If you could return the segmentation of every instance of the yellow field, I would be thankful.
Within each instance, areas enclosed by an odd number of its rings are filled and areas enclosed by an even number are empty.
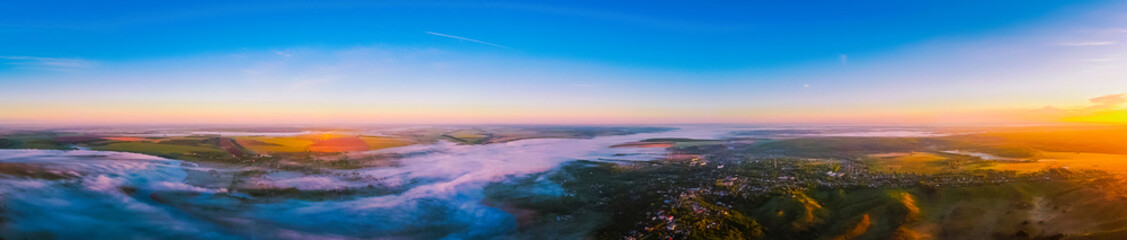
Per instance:
[[[459,131],[453,132],[445,134],[445,135],[462,141],[468,143],[477,143],[490,136],[483,133],[477,131],[469,130],[461,130]]]
[[[327,140],[344,137],[350,137],[355,135],[335,133],[320,133],[316,134],[306,134],[293,136],[287,138],[294,138],[312,141],[320,141]]]
[[[1022,172],[1033,172],[1053,168],[1057,168],[1066,167],[1072,169],[1089,169],[1102,170],[1110,173],[1119,174],[1127,174],[1127,154],[1116,154],[1064,152],[1043,152],[1044,158],[1034,162],[1022,163],[1000,163],[989,167],[989,169],[1004,170],[1010,170]]]
[[[410,145],[413,143],[407,140],[390,137],[380,136],[360,136],[359,138],[365,142],[371,150],[375,150],[387,148],[405,146]]]
[[[249,136],[247,137],[237,137],[236,140],[239,144],[251,151],[258,153],[277,152],[299,152],[308,151],[308,147],[314,143],[314,141],[295,137],[276,137],[254,136]]]
[[[931,153],[921,152],[913,152],[909,153],[897,153],[875,154],[869,156],[875,159],[872,163],[875,165],[870,169],[876,172],[922,173],[926,174],[946,172],[962,171],[976,169],[980,168],[983,162],[979,162],[976,164],[969,164],[966,162],[951,162],[957,160]]]
[[[925,174],[964,171],[968,170],[985,169],[1004,171],[1015,171],[1023,173],[1035,172],[1055,168],[1067,168],[1076,170],[1087,169],[1102,170],[1110,173],[1127,175],[1127,154],[1118,154],[1063,152],[1041,152],[1042,156],[1039,160],[1025,162],[1003,161],[970,161],[953,159],[952,157],[931,153],[917,152],[913,153],[890,153],[869,155],[872,159],[870,163],[872,172],[897,172],[904,173],[908,172]]]
[[[1054,127],[1050,128],[1018,128],[1000,132],[968,135],[956,136],[951,138],[964,140],[970,143],[984,145],[994,145],[998,144],[1026,146],[1045,151],[1066,152],[1087,152],[1094,153],[1127,154],[1127,128],[1119,126],[1105,126],[1093,129],[1093,127],[1073,128]]]
[[[323,133],[325,134],[311,134],[292,136],[256,136],[240,137],[236,138],[237,142],[244,147],[254,152],[258,153],[303,152],[307,151],[320,152],[333,152],[356,151],[373,150],[410,145],[412,142],[407,140],[383,136],[361,136],[345,134]]]

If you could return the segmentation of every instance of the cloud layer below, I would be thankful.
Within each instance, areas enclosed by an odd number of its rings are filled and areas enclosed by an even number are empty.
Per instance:
[[[0,163],[54,171],[71,177],[53,180],[20,178],[0,174],[0,200],[8,206],[0,213],[3,238],[40,237],[42,233],[61,238],[83,238],[93,231],[100,238],[142,237],[165,238],[273,238],[296,239],[319,238],[337,239],[391,237],[463,239],[497,237],[512,233],[516,227],[515,218],[503,210],[485,205],[483,189],[489,183],[552,170],[564,162],[578,159],[599,160],[648,160],[662,156],[662,149],[628,148],[608,148],[612,145],[656,137],[685,137],[708,138],[727,134],[727,129],[704,127],[688,127],[673,132],[601,137],[590,139],[537,139],[485,145],[461,145],[441,143],[384,150],[379,153],[395,152],[407,155],[397,167],[337,171],[315,175],[272,173],[268,176],[276,187],[295,187],[302,190],[327,190],[376,184],[405,187],[405,191],[395,194],[321,201],[311,201],[294,199],[261,201],[221,188],[206,188],[184,184],[189,171],[230,170],[201,168],[187,163],[138,154],[91,151],[18,150],[0,150]],[[562,188],[542,178],[535,195],[562,196]],[[339,176],[365,176],[358,180]]]

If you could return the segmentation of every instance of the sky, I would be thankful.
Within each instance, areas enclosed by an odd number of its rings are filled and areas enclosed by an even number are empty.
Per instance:
[[[0,124],[411,124],[614,124],[703,123],[822,124],[948,124],[1127,123],[1127,4],[1120,1],[1002,1],[818,1],[693,3],[666,1],[401,1],[234,2],[230,1],[155,2],[19,1],[2,3],[0,10]]]

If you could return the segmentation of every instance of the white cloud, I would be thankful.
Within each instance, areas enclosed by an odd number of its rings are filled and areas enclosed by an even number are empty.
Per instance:
[[[327,77],[323,78],[310,78],[300,79],[290,82],[289,86],[290,90],[300,90],[312,88],[332,82],[332,77]]]
[[[1118,94],[1111,94],[1093,98],[1088,100],[1094,105],[1087,108],[1105,109],[1117,107],[1127,102],[1127,93],[1122,93]]]
[[[65,70],[88,67],[94,65],[93,62],[80,59],[66,58],[34,57],[36,56],[0,56],[0,63],[24,67],[51,70]]]
[[[585,83],[578,83],[574,84],[571,84],[572,87],[586,88],[599,87],[604,86],[603,84]]]
[[[483,44],[496,47],[507,49],[512,49],[512,48],[501,45],[483,41],[463,37],[444,34],[440,33],[432,32],[427,31],[429,32],[424,32],[427,34],[457,39],[467,41]]]
[[[1107,58],[1093,58],[1081,59],[1081,61],[1088,62],[1112,62],[1120,60],[1118,59],[1120,58],[1109,57]]]

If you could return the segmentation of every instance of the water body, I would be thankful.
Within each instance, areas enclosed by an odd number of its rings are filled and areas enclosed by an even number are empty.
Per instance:
[[[984,160],[995,160],[1008,161],[1021,160],[1023,159],[1014,158],[1002,157],[989,154],[985,153],[956,150],[951,150],[947,151],[942,152],[949,153],[963,155],[978,157]]]

